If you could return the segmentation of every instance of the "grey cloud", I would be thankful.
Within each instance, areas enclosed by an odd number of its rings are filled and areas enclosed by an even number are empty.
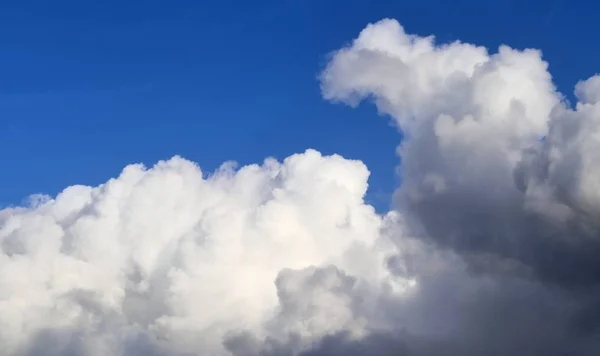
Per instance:
[[[570,109],[555,88],[539,51],[515,50],[502,45],[496,53],[464,43],[436,44],[433,38],[409,35],[395,20],[385,20],[369,26],[348,46],[336,52],[321,77],[324,97],[354,105],[364,98],[371,98],[379,110],[391,116],[407,137],[398,150],[402,163],[399,169],[403,184],[395,194],[396,205],[410,234],[440,254],[453,255],[447,266],[450,270],[462,264],[465,270],[457,275],[424,272],[423,267],[432,257],[422,257],[411,273],[417,276],[420,298],[408,301],[408,311],[393,305],[381,307],[392,313],[402,310],[403,317],[415,310],[431,311],[427,315],[438,322],[420,327],[398,323],[392,335],[402,335],[399,330],[409,330],[405,342],[409,354],[419,355],[506,354],[531,355],[594,355],[600,348],[600,320],[596,302],[600,297],[600,196],[596,179],[600,174],[600,149],[597,138],[600,131],[600,111],[596,107],[598,93],[597,76],[579,83],[575,91],[581,102]],[[412,337],[442,343],[428,351],[411,343]],[[449,332],[443,337],[434,336],[432,331],[443,322],[449,323]],[[396,261],[407,262],[405,255],[391,260],[389,266],[394,272]],[[403,238],[395,238],[401,252]],[[331,349],[331,344],[318,350]]]

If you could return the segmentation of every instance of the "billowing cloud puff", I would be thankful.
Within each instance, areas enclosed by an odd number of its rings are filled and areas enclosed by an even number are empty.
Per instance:
[[[407,138],[398,149],[402,164],[399,170],[403,183],[396,193],[397,207],[414,235],[437,248],[457,254],[471,273],[453,285],[458,288],[466,279],[491,278],[496,291],[494,296],[473,298],[469,313],[481,313],[478,305],[497,300],[485,306],[483,315],[514,299],[508,306],[513,314],[525,305],[533,304],[524,314],[541,313],[540,296],[555,300],[550,304],[563,307],[543,312],[552,321],[536,320],[524,331],[516,318],[500,325],[519,330],[531,339],[519,348],[518,338],[503,330],[488,333],[504,338],[504,349],[491,341],[483,342],[490,334],[480,335],[478,330],[489,330],[483,325],[493,322],[490,315],[462,330],[480,341],[465,341],[463,350],[444,354],[472,354],[468,347],[481,353],[533,355],[555,353],[591,354],[598,351],[599,343],[589,343],[587,338],[598,338],[600,331],[597,300],[600,296],[600,197],[598,193],[600,116],[597,106],[600,85],[596,76],[578,84],[575,91],[579,102],[572,109],[556,90],[539,51],[512,49],[505,45],[492,55],[484,48],[462,43],[435,44],[434,38],[409,35],[395,20],[384,20],[366,27],[351,45],[336,52],[321,76],[324,97],[356,106],[361,99],[372,98],[379,111],[392,117]],[[535,331],[551,321],[566,338],[555,337],[553,342],[535,342]],[[513,287],[525,281],[539,292]],[[475,289],[482,291],[486,287],[478,285]],[[558,339],[560,343],[549,348]]]
[[[292,271],[313,266],[333,265],[371,281],[385,280],[387,274],[382,257],[387,247],[379,241],[380,218],[362,199],[367,187],[368,171],[362,163],[335,156],[324,157],[314,150],[286,158],[283,164],[269,158],[262,166],[253,165],[234,170],[230,163],[206,178],[197,165],[178,157],[159,163],[149,170],[138,164],[126,167],[119,177],[97,187],[75,186],[67,188],[55,198],[38,199],[31,207],[2,210],[0,269],[0,338],[7,353],[118,355],[140,347],[174,353],[184,352],[220,354],[223,335],[244,328],[259,332],[281,302],[281,316],[290,322],[281,327],[303,335],[321,334],[353,327],[359,331],[361,325],[352,318],[350,306],[344,305],[344,297],[328,289],[352,282],[340,272]],[[313,304],[303,304],[317,290],[323,291]],[[313,318],[307,324],[302,318],[305,313]]]
[[[576,92],[581,101],[574,111],[561,101],[538,50],[514,50],[502,45],[496,54],[490,54],[483,48],[457,42],[435,46],[433,37],[409,36],[395,20],[384,20],[366,28],[351,46],[337,52],[322,75],[322,86],[326,97],[355,104],[357,99],[372,96],[379,109],[395,119],[408,138],[399,149],[403,185],[396,194],[400,209],[411,217],[410,222],[424,229],[424,235],[470,256],[484,254],[486,260],[497,257],[513,260],[541,277],[561,284],[596,283],[600,274],[600,230],[595,227],[599,211],[600,196],[597,192],[598,149],[599,116],[595,108],[595,100],[598,95],[598,78],[594,77],[577,85]]]
[[[578,102],[571,108],[556,90],[540,51],[500,47],[497,52],[466,43],[436,44],[434,38],[411,35],[394,19],[368,25],[350,45],[333,53],[320,78],[324,98],[354,106],[371,98],[381,113],[390,116],[405,135],[399,150],[402,185],[395,193],[396,209],[380,216],[364,200],[369,172],[362,163],[309,150],[279,162],[271,160],[237,169],[230,162],[208,176],[196,165],[177,156],[147,169],[139,165],[127,166],[119,177],[97,187],[73,186],[55,197],[33,196],[29,206],[0,210],[0,342],[7,355],[167,355],[302,356],[348,355],[403,356],[502,355],[600,355],[600,146],[600,80],[595,76],[576,85]]]

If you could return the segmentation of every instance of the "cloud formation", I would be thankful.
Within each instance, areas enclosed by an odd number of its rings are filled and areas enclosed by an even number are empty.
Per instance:
[[[126,167],[119,177],[97,187],[74,186],[66,189],[54,199],[39,197],[30,207],[2,210],[0,269],[0,337],[8,353],[27,354],[86,354],[94,355],[129,354],[131,348],[143,347],[171,354],[202,352],[219,355],[224,335],[237,329],[249,329],[257,333],[281,302],[281,320],[290,320],[280,327],[303,335],[322,334],[353,327],[360,328],[344,303],[344,296],[328,289],[354,280],[335,270],[315,271],[300,269],[331,264],[369,280],[384,280],[387,274],[378,251],[388,249],[383,243],[378,247],[381,219],[362,199],[367,187],[368,170],[361,162],[346,160],[338,156],[321,156],[317,151],[310,150],[287,158],[282,164],[270,158],[261,166],[253,165],[236,170],[229,163],[207,178],[197,165],[178,157],[160,163],[148,170],[138,164]],[[323,295],[311,305],[302,304],[311,287]],[[307,322],[294,319],[298,313],[312,318]]]
[[[538,50],[517,50],[502,45],[495,54],[484,48],[462,43],[436,44],[433,37],[410,36],[395,20],[384,20],[366,27],[351,45],[336,52],[322,76],[322,87],[325,98],[354,105],[366,98],[372,98],[379,111],[392,117],[408,138],[398,149],[401,160],[402,187],[394,194],[398,209],[415,235],[439,249],[457,254],[470,273],[454,283],[454,287],[483,278],[491,279],[493,295],[468,298],[467,321],[476,315],[482,320],[471,320],[462,331],[473,340],[463,342],[464,351],[449,354],[474,353],[469,348],[483,354],[593,354],[599,350],[600,323],[597,300],[600,283],[600,218],[598,186],[600,117],[597,105],[600,89],[597,75],[579,83],[575,90],[578,101],[573,109],[554,88],[547,66]],[[521,311],[526,321],[514,316],[502,322],[503,316],[493,318],[488,314],[497,309],[508,315]],[[535,340],[540,329],[552,336],[551,341]],[[507,329],[518,330],[527,341],[523,343]],[[486,285],[477,285],[474,289],[485,294]],[[503,326],[498,330],[489,330],[492,323]],[[503,340],[502,348],[489,337]]]
[[[55,197],[33,196],[29,206],[0,210],[0,342],[6,355],[184,355],[289,356],[362,355],[389,356],[510,355],[596,355],[600,353],[600,152],[600,77],[595,76],[576,85],[577,104],[571,108],[557,91],[539,51],[500,47],[497,53],[466,43],[435,44],[434,38],[407,34],[398,21],[386,19],[366,27],[350,45],[334,52],[320,79],[324,98],[354,106],[369,98],[382,114],[390,116],[406,136],[398,150],[402,183],[395,194],[396,209],[382,216],[363,201],[369,173],[363,163],[309,151],[286,158],[238,168],[229,162],[210,175],[193,163],[178,156],[149,168],[131,164],[117,177],[98,187],[71,186]]]
[[[365,29],[350,47],[338,51],[323,74],[323,90],[326,98],[355,104],[357,100],[371,96],[381,112],[391,115],[408,137],[399,149],[403,186],[396,193],[399,208],[424,230],[424,235],[463,253],[486,253],[523,263],[541,278],[561,284],[596,284],[600,275],[600,231],[597,226],[599,196],[596,176],[600,168],[597,151],[600,118],[594,108],[600,92],[597,76],[579,83],[575,91],[580,101],[573,110],[562,102],[538,50],[514,50],[502,45],[495,54],[488,54],[486,49],[458,42],[436,46],[433,37],[409,36],[395,20],[384,20]]]

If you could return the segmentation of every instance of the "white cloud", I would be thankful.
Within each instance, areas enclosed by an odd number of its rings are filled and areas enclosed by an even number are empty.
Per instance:
[[[30,206],[0,210],[0,342],[7,354],[164,355],[395,355],[427,356],[456,355],[594,355],[600,352],[597,336],[600,264],[600,186],[600,113],[598,76],[578,84],[575,90],[580,102],[572,109],[563,104],[539,51],[500,47],[496,53],[465,43],[436,44],[433,37],[410,36],[395,20],[384,20],[366,27],[352,44],[335,52],[320,78],[325,99],[356,105],[365,98],[372,98],[380,112],[390,115],[406,135],[399,149],[403,185],[396,191],[397,210],[380,217],[364,200],[369,172],[362,163],[309,150],[278,162],[272,159],[236,170],[230,162],[208,177],[195,164],[177,156],[148,169],[136,164],[126,167],[120,176],[98,187],[70,186],[55,198],[35,196]]]
[[[372,97],[380,112],[391,115],[408,137],[402,148],[403,189],[419,197],[422,189],[428,189],[430,175],[436,175],[447,184],[454,182],[461,184],[480,185],[482,190],[489,191],[489,179],[491,175],[495,186],[511,184],[511,171],[520,158],[520,151],[546,133],[550,112],[559,99],[547,70],[547,64],[541,60],[539,51],[533,50],[518,51],[505,46],[500,47],[498,53],[490,54],[485,48],[458,42],[436,45],[432,36],[423,37],[407,34],[395,20],[383,20],[364,29],[351,45],[336,52],[321,76],[324,98],[356,105],[363,98]]]
[[[0,269],[0,334],[4,348],[10,352],[31,344],[36,335],[46,329],[76,330],[84,335],[80,346],[86,354],[119,354],[125,345],[144,333],[172,352],[197,350],[217,354],[225,331],[246,328],[257,331],[278,306],[275,281],[282,268],[300,269],[314,265],[333,264],[370,279],[384,278],[384,265],[376,249],[381,219],[362,199],[367,187],[368,170],[361,162],[346,160],[338,156],[322,156],[314,150],[288,157],[282,164],[269,158],[262,166],[250,165],[235,171],[228,165],[206,178],[198,166],[177,156],[148,169],[136,164],[126,167],[120,176],[98,187],[73,186],[66,189],[54,199],[46,199],[28,208],[2,211]],[[338,324],[316,316],[313,333],[344,326],[349,322],[346,314]]]

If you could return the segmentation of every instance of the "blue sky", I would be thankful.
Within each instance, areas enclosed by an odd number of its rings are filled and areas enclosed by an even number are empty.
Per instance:
[[[20,1],[0,2],[0,151],[2,155],[0,205],[16,204],[32,192],[54,194],[71,184],[97,185],[116,175],[127,163],[142,162],[150,164],[177,154],[200,163],[205,170],[212,170],[224,161],[235,160],[242,164],[260,162],[267,156],[282,158],[309,148],[363,160],[372,172],[368,201],[385,210],[395,185],[394,166],[399,162],[394,152],[401,136],[367,104],[356,110],[323,101],[316,78],[329,52],[352,40],[366,24],[387,17],[397,18],[410,33],[435,34],[441,42],[458,39],[495,48],[503,42],[518,48],[530,47],[541,48],[561,91],[570,94],[577,80],[593,75],[599,52],[595,17],[599,6],[590,1],[452,1],[335,0],[191,1]]]

